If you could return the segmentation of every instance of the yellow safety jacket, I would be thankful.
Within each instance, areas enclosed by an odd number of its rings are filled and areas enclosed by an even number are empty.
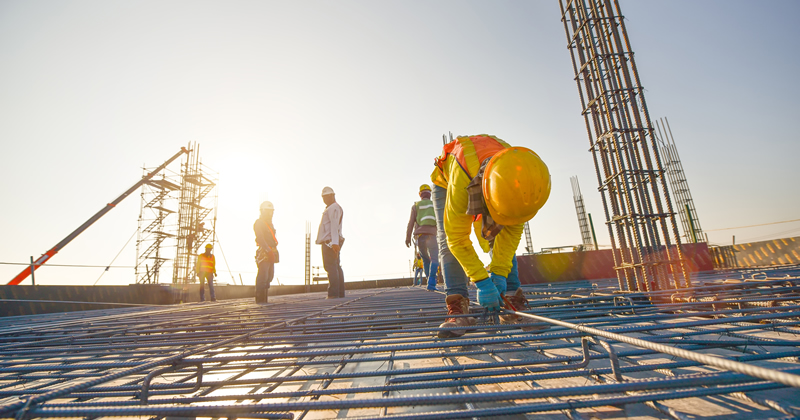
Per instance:
[[[437,159],[435,171],[430,175],[433,183],[447,190],[447,196],[444,211],[444,230],[446,234],[448,247],[472,282],[482,281],[490,276],[475,251],[470,238],[470,232],[473,227],[481,249],[485,252],[489,252],[489,243],[481,237],[481,219],[476,219],[467,213],[468,195],[466,187],[478,172],[482,161],[511,146],[499,138],[483,134],[475,136],[459,137],[444,147],[442,155]],[[505,226],[495,238],[491,262],[488,268],[491,272],[507,277],[511,270],[514,256],[523,232],[523,224],[509,226]]]
[[[196,263],[196,268],[195,270],[197,274],[204,273],[212,273],[216,274],[215,265],[215,258],[213,254],[208,257],[204,253],[198,255]]]

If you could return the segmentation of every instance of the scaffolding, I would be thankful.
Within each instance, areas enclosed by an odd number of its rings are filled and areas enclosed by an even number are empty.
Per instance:
[[[207,243],[213,243],[215,238],[217,188],[216,190],[217,178],[214,172],[202,164],[199,154],[199,146],[194,144],[188,156],[181,166],[181,180],[178,217],[178,226],[176,238],[177,248],[176,256],[173,267],[173,284],[186,284],[195,282],[194,266],[200,247]]]
[[[689,187],[667,118],[665,117],[656,121],[656,137],[660,150],[665,162],[665,169],[680,218],[686,242],[706,242]]]
[[[630,44],[617,0],[565,0],[560,0],[562,19],[572,59],[575,80],[580,94],[582,110],[589,139],[614,257],[614,261],[620,290],[639,291],[678,289],[691,286],[691,279],[682,254],[680,237],[658,149]]]
[[[141,202],[138,223],[136,250],[137,259],[135,269],[135,283],[140,284],[159,284],[162,267],[170,258],[165,257],[164,248],[171,248],[174,244],[175,234],[168,231],[177,224],[174,216],[177,212],[171,208],[177,208],[177,193],[180,189],[179,182],[174,174],[169,176],[162,172],[161,178],[148,181],[141,187]],[[143,168],[145,174],[150,172],[153,168]],[[173,242],[171,247],[169,241]]]
[[[585,209],[585,206],[582,194],[580,188],[577,176],[574,176],[570,178],[573,194],[573,198],[576,210],[582,241],[582,248],[585,250],[590,250],[595,249],[589,222]]]
[[[530,418],[555,419],[694,418],[737,419],[797,417],[800,398],[800,269],[782,269],[697,275],[696,286],[682,290],[619,293],[613,281],[522,285],[531,307],[519,314],[522,324],[503,324],[473,303],[470,314],[448,315],[444,307],[445,294],[412,287],[352,290],[345,299],[325,299],[325,293],[273,296],[263,306],[246,299],[204,304],[131,307],[118,309],[0,318],[0,418],[32,419],[37,418],[231,418],[308,419],[331,418],[387,419]],[[468,331],[463,337],[436,339],[443,321],[452,317],[474,316],[475,325],[449,328]],[[665,297],[670,303],[652,304]]]

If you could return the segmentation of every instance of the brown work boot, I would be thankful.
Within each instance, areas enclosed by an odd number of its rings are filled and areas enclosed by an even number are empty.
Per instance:
[[[506,298],[514,307],[518,311],[524,311],[528,309],[528,303],[521,288],[520,288],[512,295],[505,296]],[[533,320],[519,316],[515,314],[509,315],[500,315],[501,324],[524,324],[533,322]],[[529,326],[521,327],[522,330],[527,332],[538,331],[543,331],[549,329],[549,326],[545,325],[539,326]],[[503,302],[503,308],[508,309],[513,309],[507,307],[507,305]]]
[[[448,315],[457,315],[468,314],[470,313],[469,304],[469,299],[457,294],[446,296],[446,302],[448,313]],[[446,319],[446,321],[440,325],[440,328],[453,327],[462,327],[476,325],[476,320],[471,317],[455,317]],[[448,338],[459,337],[465,334],[467,330],[442,330],[438,332],[438,338]]]

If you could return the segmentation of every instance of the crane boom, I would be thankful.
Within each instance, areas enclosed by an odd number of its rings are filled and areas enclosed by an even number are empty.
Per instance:
[[[37,269],[90,226],[98,220],[117,205],[129,195],[151,179],[159,172],[184,153],[188,154],[190,152],[183,146],[180,152],[177,153],[157,168],[145,176],[121,195],[113,201],[109,203],[65,238],[33,262],[33,270]],[[27,268],[6,284],[9,285],[18,285],[30,275],[32,274],[31,268]]]

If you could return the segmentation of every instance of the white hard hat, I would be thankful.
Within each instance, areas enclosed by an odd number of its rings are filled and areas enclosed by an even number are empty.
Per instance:
[[[334,190],[330,187],[327,186],[323,188],[322,192],[322,196],[328,195],[332,195],[334,194]]]
[[[273,204],[269,201],[264,201],[266,202],[261,203],[260,208],[261,211],[268,210],[274,210],[274,208]]]

